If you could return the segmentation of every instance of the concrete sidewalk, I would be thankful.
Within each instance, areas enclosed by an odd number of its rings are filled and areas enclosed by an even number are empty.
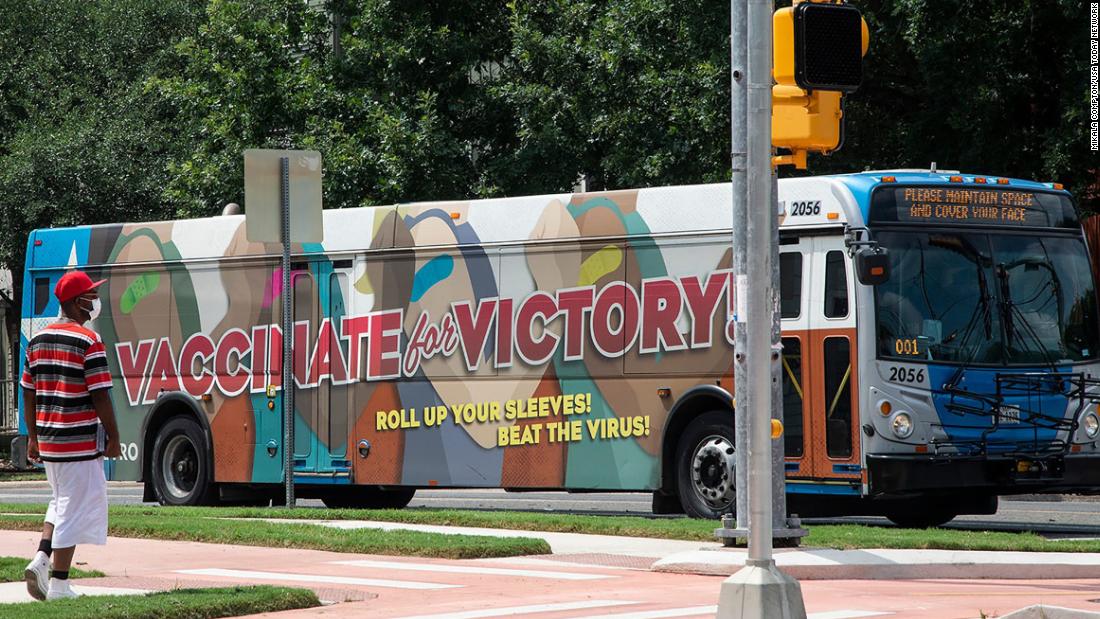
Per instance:
[[[128,590],[168,590],[176,588],[270,584],[311,588],[329,606],[273,614],[283,619],[318,617],[369,617],[380,619],[529,616],[544,619],[675,617],[683,619],[713,618],[721,583],[720,577],[689,574],[670,574],[648,569],[661,556],[607,554],[590,535],[562,534],[563,549],[580,552],[526,557],[462,560],[390,557],[324,551],[110,537],[107,546],[82,546],[77,550],[76,565],[104,571],[107,577],[75,581],[78,588],[96,587],[105,593],[124,593]],[[1047,565],[1057,565],[1057,561],[1033,568],[1032,580],[983,580],[972,578],[972,569],[960,580],[802,580],[802,590],[811,619],[849,619],[880,616],[886,619],[969,619],[1039,603],[1093,611],[1100,609],[1100,579],[1038,580]],[[37,545],[37,532],[0,531],[0,556],[29,556]],[[660,547],[662,540],[615,538],[618,549],[639,554]],[[780,551],[781,564],[800,555],[815,556],[822,563],[831,556],[814,551]],[[431,527],[433,531],[445,533],[472,532],[459,527]],[[709,550],[707,555],[733,556],[744,552]],[[506,534],[543,537],[537,533],[509,530]],[[12,583],[13,595],[23,590],[23,583]],[[962,553],[947,553],[961,566]],[[474,530],[497,535],[496,530]],[[1016,553],[1031,560],[1036,555]],[[678,550],[662,558],[676,557]]]
[[[82,595],[90,596],[143,594],[151,592],[147,589],[142,589],[118,587],[107,587],[83,585],[80,580],[73,580],[72,589]],[[27,586],[25,582],[19,580],[18,582],[0,583],[0,604],[7,603],[14,603],[34,601],[27,591]]]
[[[776,563],[785,571],[801,580],[873,579],[1045,579],[1100,578],[1100,553],[872,549],[849,550],[803,548],[776,550]],[[307,523],[342,529],[371,528],[385,530],[412,530],[436,533],[539,538],[547,541],[555,555],[596,554],[654,558],[651,570],[672,573],[727,576],[742,568],[747,555],[745,549],[725,549],[718,543],[615,536],[396,523],[390,522],[342,520],[338,521],[269,519],[269,521]]]

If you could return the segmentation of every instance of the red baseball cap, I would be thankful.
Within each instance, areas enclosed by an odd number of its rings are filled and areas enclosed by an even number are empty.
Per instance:
[[[75,270],[67,273],[62,276],[57,283],[54,290],[55,295],[59,301],[64,302],[70,300],[98,287],[107,280],[101,280],[93,282],[87,274],[79,270]]]

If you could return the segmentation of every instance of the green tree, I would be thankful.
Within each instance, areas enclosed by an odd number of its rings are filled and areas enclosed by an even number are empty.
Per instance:
[[[1087,6],[1071,0],[1008,3],[980,0],[947,3],[924,0],[862,0],[858,3],[872,30],[862,89],[845,99],[846,132],[844,148],[831,156],[812,156],[810,173],[849,172],[872,168],[941,166],[995,175],[1062,181],[1078,194],[1087,210],[1100,208],[1083,190],[1096,179],[1096,161],[1087,150]],[[512,60],[507,80],[497,88],[516,116],[519,144],[506,188],[539,191],[567,188],[578,171],[596,177],[599,186],[614,188],[721,180],[728,176],[729,121],[728,6],[692,0],[550,0],[538,3],[511,3]]]
[[[421,199],[491,195],[499,191],[479,163],[491,159],[511,129],[487,91],[497,60],[503,60],[508,40],[502,5],[490,0],[468,2],[393,0],[348,1],[309,5],[298,0],[211,0],[203,29],[176,45],[174,63],[149,83],[177,113],[176,122],[195,138],[191,154],[171,167],[170,197],[189,215],[209,214],[226,201],[242,199],[243,174],[242,149],[257,147],[316,148],[324,155],[325,199],[327,208]],[[332,33],[335,26],[341,52],[334,54]]]
[[[516,116],[518,147],[512,160],[503,166],[507,188],[524,192],[568,189],[580,172],[593,178],[597,187],[624,187],[714,181],[729,177],[729,7],[699,0],[550,0],[537,3],[511,2],[512,61],[497,92]]]
[[[850,171],[870,167],[925,167],[933,160],[941,167],[982,173],[1063,182],[1083,199],[1083,205],[1092,212],[1100,208],[1084,191],[1096,178],[1097,161],[1087,147],[1088,57],[1088,4],[1069,0],[1008,3],[980,0],[946,3],[927,0],[865,0],[859,4],[871,27],[871,48],[865,63],[864,86],[847,100],[847,144],[835,156],[815,159],[814,171]]]
[[[18,299],[28,233],[34,228],[168,217],[172,212],[160,192],[167,180],[167,165],[177,144],[172,128],[163,122],[163,109],[145,95],[142,84],[145,76],[157,63],[165,44],[196,25],[195,3],[181,0],[151,3],[140,0],[85,1],[43,0],[30,9],[25,3],[0,2],[0,215],[5,225],[0,228],[0,261],[12,270]]]

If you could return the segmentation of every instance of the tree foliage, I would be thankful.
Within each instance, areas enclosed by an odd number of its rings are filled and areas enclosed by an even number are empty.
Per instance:
[[[472,79],[485,65],[504,58],[508,40],[503,5],[493,0],[454,2],[443,0],[419,2],[379,0],[331,3],[325,12],[298,0],[213,0],[208,7],[208,19],[198,34],[176,45],[173,64],[149,83],[178,111],[177,124],[197,139],[191,156],[173,164],[169,197],[189,214],[209,213],[227,200],[242,200],[242,149],[258,147],[320,149],[325,159],[325,202],[330,207],[493,193],[493,180],[478,163],[492,157],[508,136],[504,110],[494,104],[485,80]],[[331,32],[335,24],[342,53],[334,53]]]
[[[174,214],[160,194],[169,177],[168,164],[182,145],[172,125],[164,122],[163,108],[144,91],[144,80],[160,62],[166,43],[197,25],[195,4],[186,0],[89,2],[73,0],[43,0],[30,7],[24,3],[0,2],[0,219],[0,261],[13,270],[17,295],[28,234],[34,228],[168,217]]]
[[[325,156],[325,201],[328,208],[413,200],[465,198],[564,191],[583,173],[600,189],[720,181],[729,176],[729,5],[705,0],[551,0],[503,3],[498,0],[41,0],[33,11],[19,3],[0,2],[0,214],[7,224],[0,233],[0,258],[19,272],[28,231],[41,226],[215,214],[226,202],[243,200],[242,150],[254,147],[316,148]],[[1094,210],[1096,198],[1084,190],[1096,182],[1096,160],[1087,149],[1087,8],[1076,0],[993,1],[859,0],[873,34],[862,89],[846,98],[846,144],[838,154],[810,158],[813,173],[938,163],[939,167],[1065,182]]]

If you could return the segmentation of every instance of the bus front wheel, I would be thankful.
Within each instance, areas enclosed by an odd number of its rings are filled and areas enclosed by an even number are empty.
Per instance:
[[[677,487],[683,508],[688,516],[697,518],[716,519],[735,512],[735,489],[734,480],[735,462],[733,416],[730,411],[709,411],[697,417],[690,422],[678,440],[676,454]]]
[[[158,501],[163,505],[202,505],[212,503],[215,491],[208,468],[210,460],[208,450],[202,429],[194,419],[183,415],[171,419],[160,428],[155,439],[151,467],[153,485]]]
[[[401,509],[407,506],[415,494],[415,488],[383,488],[367,486],[352,486],[339,489],[321,499],[327,508],[389,509]]]

